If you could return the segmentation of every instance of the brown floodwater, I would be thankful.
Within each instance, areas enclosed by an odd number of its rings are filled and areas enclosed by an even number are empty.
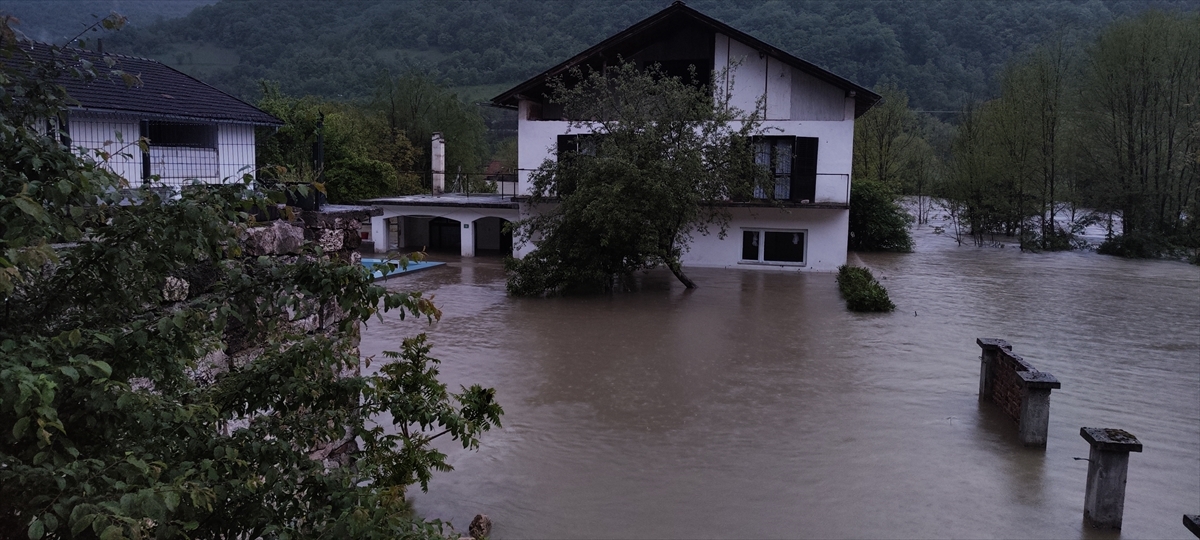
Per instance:
[[[485,434],[478,452],[443,446],[456,470],[435,475],[426,494],[414,488],[411,499],[421,515],[450,521],[462,531],[476,513],[488,514],[494,522],[493,538],[864,538],[1190,538],[1181,515],[1200,512],[1200,268],[1179,262],[1123,260],[1089,253],[1029,254],[1010,248],[959,247],[949,238],[920,227],[915,254],[851,254],[881,277],[898,309],[892,314],[863,315],[846,312],[833,275],[702,268],[688,271],[701,287],[688,293],[666,271],[643,275],[640,292],[588,298],[516,299],[505,296],[502,266],[496,258],[447,259],[448,265],[391,279],[390,286],[433,293],[445,316],[435,324],[389,319],[364,328],[363,353],[398,349],[402,337],[427,331],[450,387],[478,382],[496,388],[505,412],[502,429]],[[991,404],[978,402],[979,337],[1006,338],[1027,361],[1063,381],[1052,395],[1048,448],[1021,448],[1014,423]],[[1082,524],[1085,478],[1089,445],[1079,435],[1080,426],[1126,428],[1142,441],[1146,450],[1130,457],[1123,532],[1096,532]]]

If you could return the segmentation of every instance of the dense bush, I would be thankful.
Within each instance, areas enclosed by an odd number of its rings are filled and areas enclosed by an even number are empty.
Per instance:
[[[1097,247],[1097,252],[1106,255],[1112,255],[1127,258],[1180,258],[1187,257],[1188,251],[1185,247],[1181,246],[1155,235],[1138,232],[1128,234],[1116,235],[1108,238]]]
[[[849,310],[859,312],[889,312],[894,310],[895,306],[891,301],[886,290],[874,277],[869,270],[865,268],[846,265],[839,266],[837,279],[841,293],[847,304]]]
[[[913,248],[913,241],[908,229],[912,219],[898,203],[888,188],[876,182],[860,180],[852,184],[850,200],[849,249],[856,251],[882,251],[911,252]]]
[[[413,485],[426,489],[431,473],[452,468],[433,440],[475,448],[482,433],[497,425],[501,411],[492,390],[475,385],[453,394],[437,379],[438,369],[423,336],[407,339],[376,374],[360,375],[359,324],[372,318],[441,315],[420,292],[396,292],[372,282],[370,271],[306,245],[297,257],[258,256],[241,242],[250,226],[248,208],[269,206],[243,184],[169,192],[154,188],[122,189],[126,181],[107,168],[104,155],[82,157],[42,127],[71,101],[58,81],[71,70],[98,76],[66,52],[43,64],[23,56],[5,19],[0,16],[0,305],[0,507],[0,538],[387,538],[437,538],[451,532],[440,524],[415,518],[403,495]],[[123,152],[147,147],[141,138]]]

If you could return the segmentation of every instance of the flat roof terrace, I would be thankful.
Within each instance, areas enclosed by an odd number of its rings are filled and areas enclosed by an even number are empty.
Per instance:
[[[464,194],[460,193],[447,193],[439,195],[423,194],[380,198],[364,200],[361,204],[385,206],[463,207],[468,208],[497,208],[514,209],[518,208],[518,204],[511,195],[503,195],[491,193]]]

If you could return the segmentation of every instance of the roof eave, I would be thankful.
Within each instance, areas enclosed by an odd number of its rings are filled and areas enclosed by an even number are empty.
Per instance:
[[[859,117],[872,107],[881,97],[873,91],[780,49],[687,6],[682,2],[677,1],[670,6],[648,17],[559,64],[523,82],[492,99],[495,105],[508,108],[515,108],[522,94],[546,80],[582,63],[586,60],[676,13],[691,17],[714,30],[779,59],[825,82],[845,90],[848,94],[853,92],[856,101],[855,118]]]
[[[243,119],[234,119],[214,117],[176,114],[176,115],[145,111],[77,105],[67,107],[69,111],[79,111],[91,113],[136,116],[143,118],[165,119],[222,123],[274,127],[284,126],[284,122],[277,119],[273,121],[259,121]]]

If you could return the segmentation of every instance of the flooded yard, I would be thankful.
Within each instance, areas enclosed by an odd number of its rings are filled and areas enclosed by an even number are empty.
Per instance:
[[[446,447],[456,471],[436,475],[427,493],[412,492],[415,507],[423,516],[452,521],[461,531],[477,512],[494,520],[493,538],[662,538],[843,537],[1016,538],[1189,538],[1180,517],[1200,511],[1200,267],[1169,261],[1129,261],[1088,253],[1021,254],[1017,249],[961,247],[927,227],[915,230],[916,253],[850,255],[880,276],[898,309],[889,315],[847,313],[832,275],[708,268],[688,271],[701,288],[687,293],[668,272],[650,272],[637,293],[585,298],[517,299],[505,296],[502,265],[496,258],[448,259],[444,266],[390,279],[389,286],[432,293],[445,315],[439,323],[387,320],[364,329],[363,354],[397,349],[402,337],[427,331],[449,385],[479,383],[496,388],[505,412],[503,429],[486,434],[478,453]],[[1063,382],[1052,395],[1048,446],[1044,450],[1020,447],[1015,424],[992,404],[978,401],[979,337],[1006,338],[1025,359]],[[1131,455],[1122,533],[1093,531],[1082,524],[1085,477],[1089,444],[1078,434],[1081,426],[1126,428],[1144,443],[1145,452]]]

